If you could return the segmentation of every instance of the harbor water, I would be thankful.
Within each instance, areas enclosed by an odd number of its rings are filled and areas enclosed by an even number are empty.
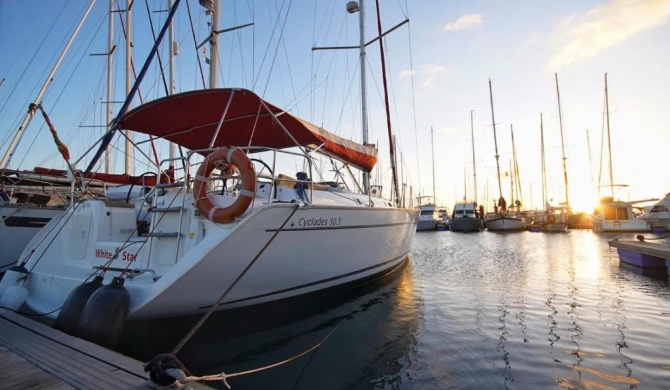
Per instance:
[[[502,234],[487,232],[464,234],[449,232],[417,232],[408,266],[394,276],[356,289],[294,303],[216,314],[203,326],[177,355],[195,375],[234,373],[263,367],[288,359],[322,343],[317,350],[275,368],[229,379],[232,389],[638,389],[665,389],[670,385],[670,290],[667,278],[642,275],[639,270],[620,266],[616,251],[608,247],[607,240],[616,237],[579,229],[568,233],[551,234],[526,232]],[[139,324],[125,334],[119,350],[145,360],[160,352],[168,352],[192,326],[193,320],[167,321],[162,324]],[[617,236],[632,240],[634,234]],[[224,388],[222,384],[209,382],[211,386]]]

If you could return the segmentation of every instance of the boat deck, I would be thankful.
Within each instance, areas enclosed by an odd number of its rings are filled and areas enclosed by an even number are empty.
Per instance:
[[[133,359],[78,338],[73,337],[5,309],[0,309],[0,384],[0,389],[28,388],[37,390],[44,389],[151,389],[148,373],[144,372],[142,362]],[[195,390],[211,389],[198,383],[191,383],[187,385]]]
[[[644,241],[624,241],[612,240],[607,242],[610,247],[619,248],[647,255],[670,260],[670,245],[661,243],[655,243]]]

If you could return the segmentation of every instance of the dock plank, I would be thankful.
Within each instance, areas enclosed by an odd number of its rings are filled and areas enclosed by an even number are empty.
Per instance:
[[[57,389],[145,389],[149,388],[149,376],[143,369],[143,363],[81,339],[68,335],[5,309],[0,309],[0,384],[0,390],[6,388]],[[194,389],[211,389],[199,383],[189,383],[188,386]]]
[[[610,240],[608,243],[610,247],[619,248],[644,254],[664,259],[670,259],[670,245],[661,243],[655,243],[643,241],[628,241]]]

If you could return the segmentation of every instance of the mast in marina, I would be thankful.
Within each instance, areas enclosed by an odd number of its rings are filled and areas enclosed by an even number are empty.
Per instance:
[[[564,140],[563,126],[562,117],[561,105],[557,73],[555,73],[556,89],[558,102],[559,120],[561,139],[562,154],[563,164],[564,180],[565,190],[565,201],[566,209],[570,212],[570,205],[569,198],[568,183],[567,164],[566,162],[567,158],[565,153]]]
[[[492,90],[491,81],[489,78],[489,85],[490,97],[492,120],[494,137],[495,153],[496,164],[499,193],[498,206],[505,210],[506,206],[502,194],[502,188],[500,176],[500,170],[498,148],[497,143],[496,126],[495,128],[496,123],[495,121],[493,101],[492,94]]]

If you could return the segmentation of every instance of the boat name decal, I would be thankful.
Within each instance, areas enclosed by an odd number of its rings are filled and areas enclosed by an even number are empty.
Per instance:
[[[95,252],[95,256],[96,258],[107,259],[112,259],[114,255],[114,254],[111,250],[97,248]],[[136,260],[137,256],[137,254],[132,253],[125,251],[123,251],[121,255],[122,260],[132,262]]]
[[[341,225],[341,218],[333,218],[314,217],[310,218],[300,218],[298,221],[298,227],[316,227],[333,226],[337,226]]]

